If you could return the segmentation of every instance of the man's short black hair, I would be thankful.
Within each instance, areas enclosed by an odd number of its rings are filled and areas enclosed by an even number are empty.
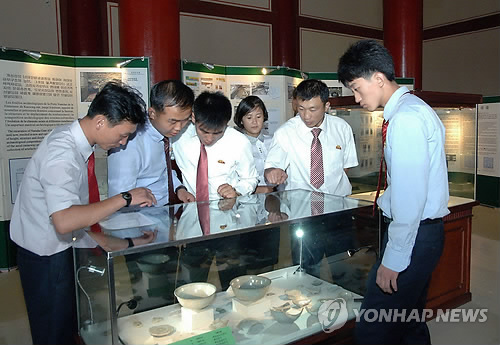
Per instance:
[[[356,79],[360,78],[369,79],[374,73],[379,72],[384,74],[389,81],[395,81],[395,74],[394,63],[391,55],[387,49],[375,40],[360,40],[350,46],[340,59],[339,62],[337,71],[339,80],[344,86]]]
[[[323,104],[325,104],[328,102],[329,94],[328,88],[326,84],[320,80],[314,79],[308,79],[303,81],[297,86],[296,90],[297,100],[307,101],[319,96]]]
[[[178,107],[181,109],[185,109],[192,108],[194,103],[194,93],[190,88],[180,81],[176,80],[165,80],[160,82],[159,82],[152,87],[150,94],[150,105],[156,112],[162,112],[165,107]]]
[[[142,98],[141,92],[119,81],[111,81],[104,86],[95,97],[88,110],[87,115],[90,119],[97,115],[104,115],[112,127],[124,121],[128,121],[132,123],[141,126],[145,124],[147,119],[147,113],[146,104]]]
[[[211,92],[205,91],[198,96],[195,100],[193,110],[196,123],[202,125],[207,129],[220,129],[226,126],[231,118],[231,104],[228,98],[223,94],[219,92]]]
[[[234,119],[235,125],[242,129],[244,128],[242,121],[243,117],[256,108],[260,108],[262,110],[264,117],[264,121],[268,121],[268,113],[264,103],[259,97],[255,96],[248,96],[242,100],[239,104],[235,113]]]

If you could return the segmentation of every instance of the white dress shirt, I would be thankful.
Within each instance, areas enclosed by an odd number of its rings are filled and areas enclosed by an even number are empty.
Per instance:
[[[254,159],[256,168],[259,178],[258,186],[267,186],[264,177],[264,164],[272,142],[272,136],[267,134],[262,133],[262,130],[258,137],[254,137],[247,134],[246,135],[252,145],[252,152]]]
[[[108,194],[110,197],[125,191],[128,191],[137,187],[145,187],[150,189],[157,200],[157,206],[162,206],[168,203],[169,199],[168,184],[168,178],[166,160],[164,149],[163,135],[156,130],[148,120],[144,128],[136,133],[135,137],[128,141],[127,145],[111,150],[108,159]],[[174,170],[172,173],[174,191],[181,184]]]
[[[57,127],[44,138],[28,163],[18,192],[13,210],[10,226],[10,235],[12,240],[20,246],[38,255],[43,256],[53,255],[65,250],[73,244],[73,237],[77,240],[84,238],[90,243],[94,243],[83,229],[62,235],[57,232],[50,217],[53,213],[66,209],[74,205],[83,205],[88,204],[89,200],[87,165],[88,159],[93,151],[77,120],[70,124]]]
[[[325,114],[322,124],[318,127],[322,129],[318,137],[322,146],[324,174],[324,184],[318,189],[312,186],[310,182],[310,172],[311,146],[313,138],[312,129],[307,127],[299,116],[294,117],[281,126],[274,134],[273,140],[265,164],[265,168],[279,168],[286,171],[288,178],[285,184],[285,190],[298,189],[304,189],[342,196],[351,194],[352,188],[344,169],[358,165],[356,150],[352,130],[348,123],[340,118]]]
[[[445,129],[442,123],[432,108],[419,98],[408,93],[407,87],[401,87],[390,98],[384,109],[384,118],[389,122],[384,154],[387,165],[388,187],[377,202],[385,216],[393,219],[389,226],[388,235],[388,242],[382,262],[389,269],[399,272],[407,268],[409,264],[420,221],[428,218],[433,219],[445,216],[450,213],[447,207],[449,196],[446,160],[444,148]]]
[[[222,198],[217,192],[218,187],[226,183],[232,186],[239,194],[244,195],[252,193],[255,189],[258,181],[258,177],[252,153],[252,148],[250,143],[246,136],[232,128],[226,128],[224,135],[215,144],[205,147],[207,152],[208,166],[209,200]],[[184,185],[191,194],[196,195],[196,185],[197,169],[200,152],[200,141],[196,133],[195,125],[189,124],[183,131],[172,140],[172,145],[175,158],[178,165],[182,173]]]

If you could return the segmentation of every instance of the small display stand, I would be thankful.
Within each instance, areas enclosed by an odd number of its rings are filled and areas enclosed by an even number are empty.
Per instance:
[[[193,310],[183,307],[181,307],[181,311],[182,327],[184,331],[191,332],[198,329],[202,329],[211,324],[214,320],[214,312],[213,308],[207,308],[199,311]]]

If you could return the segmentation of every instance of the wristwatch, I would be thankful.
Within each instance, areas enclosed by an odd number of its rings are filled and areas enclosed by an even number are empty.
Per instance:
[[[125,207],[129,207],[131,203],[132,199],[132,197],[130,193],[128,192],[122,192],[121,194],[123,198],[127,202]]]
[[[134,245],[133,240],[129,237],[128,237],[124,239],[128,241],[128,248],[134,247]]]

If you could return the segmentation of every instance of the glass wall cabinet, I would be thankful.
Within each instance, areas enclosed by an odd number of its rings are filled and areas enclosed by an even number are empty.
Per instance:
[[[98,247],[74,249],[80,336],[86,344],[167,344],[225,329],[238,344],[279,344],[292,342],[323,333],[328,303],[344,301],[339,310],[346,311],[335,321],[339,323],[354,319],[353,308],[359,308],[364,291],[366,278],[379,253],[379,220],[372,215],[372,204],[365,201],[300,190],[293,190],[210,202],[190,203],[178,206],[138,209],[124,209],[100,223],[107,235],[123,238],[139,236],[143,230],[157,230],[157,236],[153,243],[107,253]],[[203,234],[198,218],[199,207],[210,207],[210,228]]]
[[[448,172],[450,195],[465,198],[475,199],[477,124],[477,104],[481,103],[482,96],[470,94],[458,94],[438,92],[412,91],[413,94],[417,95],[433,107],[446,129],[445,148]],[[377,185],[382,148],[381,130],[383,119],[383,108],[372,112],[359,107],[354,100],[354,96],[346,97],[330,98],[331,107],[330,114],[341,117],[349,123],[353,130],[359,163],[358,167],[350,169],[348,175],[353,187],[353,194],[369,194],[377,189]]]

